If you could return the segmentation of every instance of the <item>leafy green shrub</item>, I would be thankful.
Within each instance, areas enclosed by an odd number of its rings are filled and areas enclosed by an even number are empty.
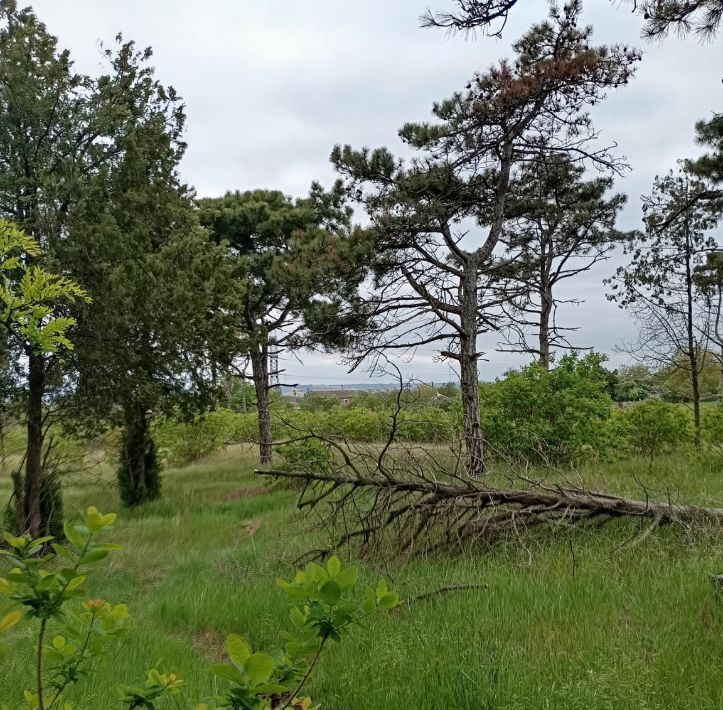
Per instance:
[[[65,525],[66,545],[52,544],[55,555],[45,552],[53,537],[48,536],[35,539],[3,533],[9,549],[0,551],[0,555],[7,557],[12,567],[6,577],[0,579],[0,593],[9,597],[12,607],[0,621],[0,631],[7,631],[24,618],[38,623],[38,634],[34,690],[25,692],[27,707],[33,710],[57,707],[65,690],[87,673],[93,660],[103,653],[111,642],[123,635],[127,609],[123,604],[113,606],[102,600],[90,599],[83,602],[81,611],[73,613],[67,607],[68,602],[84,595],[83,588],[89,568],[120,546],[94,542],[96,534],[110,527],[115,520],[115,514],[103,515],[91,506],[80,525]],[[60,632],[48,642],[46,632],[51,621],[60,626]],[[54,555],[61,563],[61,567],[49,564]],[[66,702],[62,707],[69,710],[70,706]]]
[[[576,354],[566,354],[550,372],[536,363],[517,371],[511,371],[502,379],[491,385],[482,385],[481,392],[484,436],[493,455],[522,460],[564,462],[587,456],[610,456],[617,443],[614,428],[611,424],[611,399],[607,391],[607,375],[603,367],[604,356],[594,353],[581,357]]]
[[[256,415],[237,413],[227,409],[219,409],[208,413],[203,417],[191,422],[177,420],[171,417],[162,418],[154,424],[153,431],[164,462],[172,466],[183,466],[220,451],[226,444],[252,441],[259,436]]]
[[[462,426],[461,408],[447,410],[428,406],[423,408],[409,412],[404,410],[400,412],[398,419],[398,431],[400,438],[413,442],[421,443],[425,442],[434,443],[450,442],[460,435]]]
[[[390,420],[389,415],[383,411],[376,411],[360,408],[341,409],[328,420],[330,433],[334,433],[350,440],[364,442],[378,441],[388,435]]]
[[[363,600],[354,598],[353,593],[358,581],[358,569],[352,566],[343,567],[338,558],[332,556],[324,567],[312,562],[296,574],[293,581],[276,580],[293,602],[290,617],[295,631],[285,634],[285,647],[268,652],[253,652],[251,647],[241,636],[231,635],[226,640],[226,649],[231,663],[211,665],[211,670],[218,677],[230,682],[230,687],[224,696],[216,699],[221,703],[217,710],[239,708],[251,710],[263,710],[311,707],[311,699],[298,697],[300,692],[318,662],[328,641],[340,642],[349,629],[377,611],[394,609],[399,603],[399,594],[390,591],[385,580],[379,581],[375,588],[367,587]]]
[[[276,448],[277,453],[281,456],[288,469],[305,471],[326,470],[333,457],[333,451],[319,439],[309,438],[281,445]]]
[[[652,460],[657,455],[675,450],[692,443],[694,434],[691,414],[686,408],[680,405],[661,401],[651,400],[636,405],[624,411],[622,416],[625,424],[627,441],[633,451]]]

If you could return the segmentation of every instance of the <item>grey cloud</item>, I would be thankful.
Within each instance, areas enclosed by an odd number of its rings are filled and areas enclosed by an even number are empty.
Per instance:
[[[91,0],[35,0],[32,5],[64,46],[70,49],[80,69],[95,72],[101,64],[97,40],[110,41],[119,30],[142,46],[153,45],[158,77],[175,86],[187,102],[189,150],[182,166],[183,178],[205,196],[231,189],[273,187],[303,195],[314,178],[329,183],[334,177],[327,158],[334,143],[388,147],[402,151],[396,132],[405,121],[427,119],[432,103],[462,87],[476,70],[482,70],[509,52],[509,44],[533,21],[544,17],[546,4],[542,0],[526,1],[511,19],[503,39],[450,37],[441,32],[418,29],[417,20],[428,0],[305,0],[208,0],[202,4],[188,0],[126,0],[120,4]],[[675,159],[694,154],[693,123],[721,107],[723,42],[700,45],[693,39],[670,38],[661,44],[644,44],[638,39],[639,21],[625,5],[589,0],[585,18],[596,27],[596,41],[629,43],[644,48],[645,55],[636,79],[593,112],[604,142],[615,141],[634,169],[617,187],[630,195],[621,226],[634,229],[640,225],[640,194],[649,191],[653,177],[673,167]],[[615,344],[635,334],[632,322],[603,296],[602,279],[613,272],[617,260],[599,266],[571,287],[587,302],[582,307],[565,309],[571,325],[580,325],[575,341],[610,353]],[[347,376],[335,357],[304,354],[304,368],[291,359],[288,363],[290,379],[350,382],[359,380],[359,373]],[[482,376],[489,379],[524,360],[492,351],[497,338],[486,336],[481,340],[490,360],[481,364]],[[435,362],[431,352],[422,353],[403,370],[427,379],[450,379],[449,367]],[[433,5],[444,6],[449,0],[437,0]]]

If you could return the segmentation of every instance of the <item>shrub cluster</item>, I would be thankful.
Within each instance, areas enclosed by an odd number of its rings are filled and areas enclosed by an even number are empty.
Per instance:
[[[657,400],[642,401],[619,410],[610,397],[609,376],[603,355],[592,353],[584,356],[567,354],[549,371],[535,364],[508,373],[497,381],[480,385],[484,434],[490,455],[504,460],[562,464],[595,459],[607,460],[632,454],[650,457],[676,450],[686,450],[693,442],[692,416],[685,405]],[[382,441],[389,435],[397,396],[392,393],[363,395],[349,408],[339,407],[334,400],[318,398],[325,404],[317,408],[313,397],[297,409],[277,401],[273,409],[272,433],[276,441],[292,440],[309,433],[364,443]],[[227,444],[255,442],[258,434],[256,414],[219,409],[196,421],[184,422],[165,417],[154,424],[154,436],[165,463],[179,467],[216,452]],[[438,444],[452,443],[462,435],[462,415],[458,391],[440,396],[430,389],[405,395],[397,420],[397,440],[415,443]],[[722,456],[723,406],[705,409],[703,425],[704,447],[709,455]],[[310,455],[307,445],[284,444],[278,448],[288,463],[302,455],[307,462]],[[324,457],[319,446],[311,458],[321,463]]]

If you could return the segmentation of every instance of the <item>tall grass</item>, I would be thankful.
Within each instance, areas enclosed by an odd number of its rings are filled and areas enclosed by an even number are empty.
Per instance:
[[[366,575],[385,575],[405,599],[450,584],[476,584],[484,587],[425,598],[371,622],[325,656],[308,690],[326,710],[569,709],[723,709],[723,601],[710,584],[709,574],[723,572],[721,538],[668,528],[655,533],[630,550],[623,546],[638,531],[635,523],[613,522],[599,530],[579,529],[486,551],[393,562],[367,558],[360,561]],[[275,644],[288,624],[287,601],[273,577],[291,574],[295,558],[318,543],[318,535],[296,512],[294,491],[272,488],[252,475],[253,462],[248,452],[235,448],[187,468],[165,473],[162,501],[121,516],[112,537],[126,546],[92,582],[91,594],[129,604],[135,629],[67,698],[80,710],[118,708],[116,685],[141,680],[149,666],[179,672],[187,681],[184,699],[177,707],[187,707],[214,694],[218,687],[204,666],[223,657],[222,639],[230,631],[246,635],[256,648]],[[690,461],[670,458],[655,463],[653,481],[637,476],[648,468],[638,461],[583,469],[577,473],[595,485],[634,494],[644,487],[703,504],[723,501],[723,476]],[[31,632],[23,625],[5,640],[0,677],[0,703],[13,710],[21,707],[22,689],[31,685]],[[119,510],[118,497],[107,469],[94,479],[80,478],[67,490],[66,507],[72,513],[92,503],[105,510]]]

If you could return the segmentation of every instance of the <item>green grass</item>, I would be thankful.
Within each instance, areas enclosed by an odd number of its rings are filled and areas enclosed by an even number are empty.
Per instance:
[[[633,523],[611,523],[598,531],[582,530],[508,546],[490,552],[474,551],[449,559],[439,557],[389,563],[367,558],[360,564],[370,579],[384,574],[404,598],[449,584],[480,584],[486,587],[431,597],[376,618],[326,653],[307,691],[327,710],[566,709],[723,709],[723,599],[715,594],[708,576],[723,571],[721,538],[671,529],[660,530],[629,551],[619,546],[638,530]],[[269,492],[253,474],[250,454],[234,448],[212,459],[165,474],[162,500],[141,510],[122,514],[111,537],[126,548],[101,566],[89,589],[90,594],[130,605],[134,629],[68,697],[78,710],[117,708],[117,685],[142,680],[148,667],[177,671],[187,680],[184,702],[169,707],[188,707],[213,695],[218,688],[205,666],[223,657],[223,637],[232,631],[246,635],[255,647],[271,647],[287,626],[288,602],[273,578],[291,575],[295,558],[316,544],[307,522],[297,516],[294,492],[281,489]],[[666,495],[704,504],[723,501],[722,473],[673,458],[656,463],[649,487]],[[32,629],[23,624],[5,640],[0,663],[0,701],[13,710],[21,706],[22,689],[31,686]],[[66,507],[71,516],[93,503],[103,511],[120,509],[107,465],[96,480],[78,479],[66,493]],[[634,461],[583,470],[578,475],[610,489],[640,495],[639,475],[648,465]],[[8,481],[1,478],[0,501],[6,497]]]

